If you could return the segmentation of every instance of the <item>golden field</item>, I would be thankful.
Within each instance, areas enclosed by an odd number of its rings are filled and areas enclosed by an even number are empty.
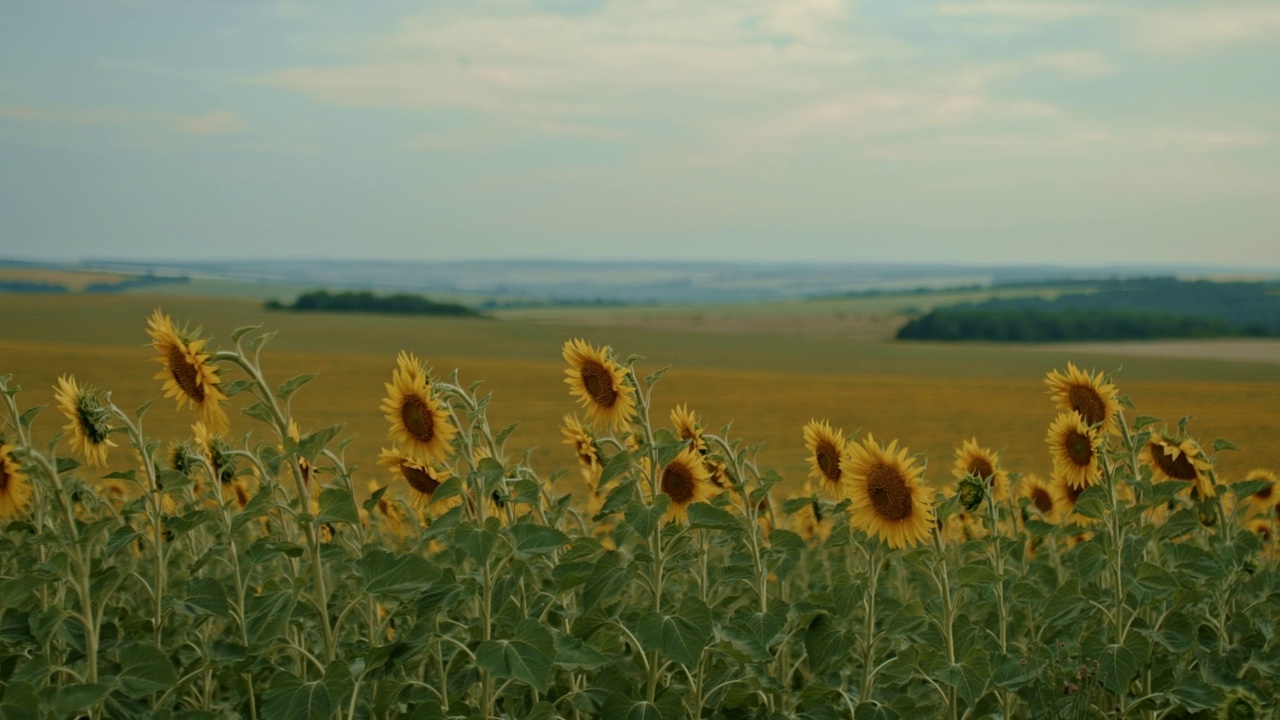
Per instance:
[[[612,344],[622,357],[632,352],[646,356],[642,371],[673,365],[655,392],[655,420],[663,425],[671,407],[686,401],[713,432],[732,420],[732,435],[766,445],[760,457],[797,489],[807,473],[800,427],[811,418],[825,418],[846,431],[872,432],[880,440],[897,439],[929,460],[926,478],[937,485],[949,479],[954,449],[969,437],[1003,452],[1008,471],[1049,474],[1044,432],[1056,412],[1044,393],[1043,374],[1071,360],[1087,368],[1121,369],[1115,380],[1143,414],[1160,417],[1173,427],[1182,415],[1195,415],[1189,430],[1208,448],[1216,437],[1229,438],[1244,450],[1219,456],[1220,480],[1233,481],[1255,466],[1280,470],[1277,413],[1280,408],[1280,364],[1150,358],[1001,346],[914,344],[797,336],[774,332],[721,332],[710,334],[656,328],[502,320],[471,320],[265,313],[257,302],[152,296],[54,296],[0,295],[0,374],[11,373],[23,388],[20,405],[52,405],[54,380],[64,372],[112,393],[115,403],[129,411],[161,393],[145,330],[147,316],[158,306],[179,322],[203,325],[214,349],[239,325],[258,324],[280,333],[262,352],[269,381],[277,384],[300,372],[318,372],[320,376],[295,396],[294,413],[305,431],[344,422],[348,462],[363,468],[357,482],[384,477],[374,461],[387,433],[378,407],[399,349],[418,353],[442,376],[458,367],[463,386],[480,379],[494,396],[488,412],[495,429],[519,421],[507,447],[516,454],[533,447],[534,465],[544,474],[575,462],[559,433],[562,417],[578,409],[566,390],[560,348],[566,338],[582,336],[596,344]],[[160,441],[188,435],[193,416],[162,399],[147,413],[143,430]],[[233,434],[248,434],[249,442],[273,442],[263,426],[233,413]],[[50,406],[37,423],[38,437],[51,438],[64,421]],[[578,476],[574,471],[559,482],[567,491]]]

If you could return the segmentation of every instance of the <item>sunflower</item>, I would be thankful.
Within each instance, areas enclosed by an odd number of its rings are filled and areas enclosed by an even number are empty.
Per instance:
[[[726,463],[717,458],[708,458],[704,461],[704,465],[709,477],[711,484],[717,489],[722,491],[731,489],[733,486],[732,476]]]
[[[129,497],[130,492],[128,486],[120,479],[111,478],[100,480],[95,487],[95,492],[97,496],[118,511],[122,510]]]
[[[841,430],[833,430],[827,420],[819,421],[811,419],[803,428],[803,432],[806,448],[810,453],[808,460],[811,464],[809,477],[818,481],[820,485],[829,495],[836,497],[841,496],[843,472],[842,468],[848,444]]]
[[[683,520],[687,517],[687,508],[693,503],[706,501],[710,496],[710,479],[702,459],[692,448],[684,448],[662,471],[660,482],[660,490],[670,498],[670,504],[664,519],[670,520],[674,519]]]
[[[1190,483],[1200,498],[1210,498],[1216,495],[1212,479],[1208,475],[1211,468],[1197,444],[1189,438],[1179,440],[1171,435],[1154,433],[1142,450],[1142,460],[1153,470],[1153,477],[1164,480]]]
[[[411,494],[411,505],[416,509],[426,509],[435,514],[440,514],[460,504],[462,499],[456,496],[437,502],[432,500],[432,496],[442,483],[451,476],[451,472],[420,461],[405,453],[398,446],[391,449],[382,449],[377,463],[390,469],[410,486]]]
[[[610,430],[622,430],[635,413],[634,387],[627,382],[626,371],[609,357],[604,349],[595,348],[582,339],[566,341],[562,351],[563,358],[571,367],[565,371],[571,394],[577,396],[582,404],[589,420]]]
[[[702,435],[702,427],[697,414],[687,408],[687,404],[682,404],[671,411],[670,418],[676,432],[676,436],[681,440],[689,440],[691,448],[701,454],[706,454],[707,450],[706,442]]]
[[[387,435],[402,444],[418,465],[426,466],[433,462],[443,462],[449,454],[456,430],[449,418],[449,414],[438,398],[434,398],[425,369],[414,355],[402,352],[397,359],[398,367],[393,373],[393,382],[386,384],[387,396],[380,407],[391,426]]]
[[[216,434],[224,434],[229,431],[229,421],[220,403],[227,398],[218,387],[221,382],[217,369],[210,361],[209,353],[201,352],[207,340],[202,338],[187,339],[185,330],[179,332],[169,317],[157,309],[148,321],[148,334],[152,339],[152,345],[159,355],[153,359],[165,367],[154,378],[164,380],[164,396],[175,398],[179,409],[190,403],[207,427]]]
[[[850,500],[851,523],[866,534],[883,539],[894,549],[913,546],[924,540],[935,523],[933,507],[922,481],[922,469],[904,446],[900,450],[896,439],[881,447],[869,433],[861,443],[850,442],[841,461],[842,476]]]
[[[564,443],[573,447],[586,485],[594,491],[597,487],[603,468],[593,435],[573,416],[566,414],[561,432],[564,437]]]
[[[1035,509],[1046,522],[1055,523],[1058,518],[1058,504],[1052,487],[1044,482],[1038,475],[1028,473],[1022,476],[1019,481],[1019,494],[1029,500],[1028,506]]]
[[[824,516],[820,503],[814,495],[811,485],[806,481],[801,495],[792,495],[791,498],[807,498],[811,501],[805,504],[788,518],[788,525],[799,535],[807,540],[812,540],[816,538],[821,541],[828,539],[832,531],[830,519]]]
[[[388,493],[384,492],[379,498],[373,509],[382,527],[398,540],[402,541],[408,536],[408,528],[407,524],[408,514],[401,504],[388,497]],[[381,488],[376,482],[371,480],[368,485],[369,490],[371,495]]]
[[[1248,501],[1253,507],[1256,514],[1269,515],[1277,506],[1280,501],[1280,479],[1274,472],[1260,468],[1247,472],[1244,481],[1265,481],[1269,484],[1248,497]]]
[[[108,448],[117,445],[107,437],[111,429],[109,422],[110,410],[103,405],[97,393],[88,387],[80,388],[73,376],[60,376],[55,391],[55,398],[60,410],[71,421],[63,428],[70,432],[70,443],[74,451],[79,452],[90,467],[105,467]]]
[[[13,456],[14,447],[10,445],[0,445],[0,519],[11,519],[25,514],[32,494],[32,489],[27,476],[21,470],[20,466]]]
[[[1072,480],[1069,473],[1055,469],[1051,479],[1051,490],[1059,522],[1064,523],[1073,522],[1078,525],[1092,524],[1098,521],[1074,513],[1079,498],[1088,486],[1077,486]]]
[[[1117,388],[1106,380],[1100,371],[1092,376],[1069,362],[1066,375],[1054,369],[1044,379],[1049,388],[1048,392],[1058,408],[1066,412],[1074,411],[1080,414],[1087,426],[1091,427],[1100,425],[1103,436],[1118,432],[1116,418],[1120,411]]]
[[[1060,476],[1079,490],[1098,483],[1101,477],[1101,467],[1099,459],[1099,448],[1103,439],[1101,432],[1090,428],[1080,414],[1075,412],[1061,412],[1050,426],[1046,440],[1050,448],[1055,477]]]
[[[297,461],[304,487],[308,488],[310,494],[314,497],[318,497],[320,490],[319,485],[312,483],[312,468],[309,462],[305,458],[298,456]],[[301,442],[301,433],[296,421],[291,418],[289,422],[288,435],[295,443]]]
[[[213,432],[202,421],[197,421],[192,427],[192,432],[199,450],[209,464],[214,478],[226,489],[234,480],[237,473],[234,459],[225,440]]]
[[[239,477],[232,481],[230,488],[234,505],[237,510],[243,511],[255,495],[254,489],[249,478],[243,477]]]
[[[1007,499],[1009,481],[1007,472],[1000,467],[998,455],[987,448],[979,447],[975,438],[964,442],[962,447],[955,451],[956,462],[953,468],[953,475],[957,480],[972,476],[982,479],[997,501]]]

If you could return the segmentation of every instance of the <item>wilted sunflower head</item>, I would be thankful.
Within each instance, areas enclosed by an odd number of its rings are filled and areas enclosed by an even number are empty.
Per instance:
[[[899,448],[896,439],[881,447],[869,433],[861,443],[850,442],[842,462],[842,473],[850,502],[851,522],[869,536],[881,538],[893,548],[911,547],[926,539],[935,522],[933,506],[922,480],[922,469],[905,447]]]
[[[20,465],[13,456],[14,447],[10,445],[0,445],[0,519],[11,519],[24,515],[29,505],[32,491],[27,475],[23,473]]]
[[[561,432],[564,437],[564,443],[573,447],[584,481],[591,490],[595,491],[603,469],[598,449],[594,437],[578,420],[575,416],[565,415]]]
[[[153,360],[165,366],[154,378],[164,380],[164,396],[174,398],[179,409],[190,403],[206,426],[217,435],[229,432],[229,421],[220,403],[226,399],[219,386],[221,382],[218,370],[210,360],[210,354],[201,351],[208,340],[186,334],[186,329],[179,330],[168,316],[157,309],[149,319],[147,332],[157,353]]]
[[[842,430],[833,430],[826,420],[819,421],[811,419],[803,428],[806,449],[810,452],[810,471],[808,477],[817,481],[822,489],[833,497],[840,497],[843,493],[843,474],[842,465],[848,444]]]
[[[965,441],[955,452],[956,461],[953,467],[953,476],[958,480],[968,476],[979,477],[993,494],[996,500],[1005,500],[1008,496],[1008,474],[1000,465],[999,455],[989,449],[978,445],[976,437]]]
[[[68,375],[59,377],[55,390],[55,398],[60,410],[70,422],[63,428],[68,431],[72,448],[84,457],[86,464],[92,467],[105,467],[108,448],[117,446],[108,436],[112,429],[109,423],[111,412],[96,391],[91,388],[79,386],[74,377]]]
[[[1120,411],[1118,392],[1114,384],[1107,382],[1102,372],[1091,375],[1069,362],[1065,374],[1055,369],[1045,377],[1048,392],[1058,408],[1063,411],[1079,413],[1087,427],[1099,426],[1104,435],[1118,432],[1116,418]]]
[[[1097,429],[1091,429],[1077,412],[1061,412],[1049,428],[1046,442],[1049,446],[1053,464],[1055,476],[1060,476],[1075,487],[1081,489],[1098,483],[1101,478],[1101,465],[1099,457],[1103,436]]]
[[[1153,433],[1142,451],[1142,460],[1150,467],[1155,478],[1161,480],[1187,483],[1200,498],[1210,498],[1216,495],[1214,484],[1210,476],[1211,467],[1203,455],[1198,444],[1189,438],[1183,438],[1167,433]]]
[[[688,409],[687,404],[681,404],[671,411],[670,418],[674,428],[676,437],[680,440],[690,440],[690,447],[700,454],[706,454],[707,446],[702,434],[702,426],[696,413]]]
[[[571,394],[578,397],[590,421],[609,430],[623,430],[635,413],[635,388],[628,382],[626,370],[615,362],[605,348],[596,348],[580,338],[565,342],[562,354],[569,367],[565,372]]]
[[[439,398],[434,397],[425,369],[415,356],[401,352],[398,361],[398,367],[393,373],[393,382],[385,385],[387,396],[380,407],[390,425],[388,436],[402,446],[406,452],[426,464],[445,461],[452,450],[451,444],[457,431],[449,418],[449,412]]]
[[[428,463],[421,462],[397,447],[381,450],[379,464],[392,470],[394,475],[408,484],[410,491],[410,503],[416,509],[425,509],[434,514],[442,513],[460,504],[462,499],[457,496],[440,501],[434,501],[433,496],[439,488],[452,474],[450,470],[438,468]]]
[[[691,448],[685,448],[662,470],[659,489],[671,499],[664,519],[671,520],[684,520],[687,516],[687,509],[693,503],[706,501],[711,495],[709,488],[710,480],[701,456]]]

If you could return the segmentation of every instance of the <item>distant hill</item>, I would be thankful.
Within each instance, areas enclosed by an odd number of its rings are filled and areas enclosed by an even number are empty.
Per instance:
[[[286,305],[274,300],[267,301],[264,306],[269,310],[287,310],[299,312],[348,312],[401,315],[420,315],[466,317],[485,317],[481,313],[460,304],[436,302],[422,296],[402,293],[385,296],[378,296],[370,292],[353,292],[331,293],[322,290],[301,294],[292,305]]]

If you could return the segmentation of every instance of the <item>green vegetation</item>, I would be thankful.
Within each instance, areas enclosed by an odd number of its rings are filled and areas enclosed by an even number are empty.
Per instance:
[[[15,280],[0,280],[0,292],[15,293],[64,293],[68,292],[68,288],[64,285],[45,282],[38,282]]]
[[[1275,283],[1181,281],[1170,277],[1090,282],[1085,292],[1066,292],[1052,299],[1041,297],[1005,297],[935,309],[901,327],[898,339],[972,340],[1033,342],[1250,336],[1255,337],[1280,335],[1280,294]]]
[[[403,293],[380,297],[368,291],[332,293],[321,290],[303,294],[291,305],[284,305],[274,299],[264,303],[267,310],[291,310],[301,312],[347,312],[402,315],[420,315],[462,317],[484,317],[481,313],[461,304],[436,302],[419,295]]]

